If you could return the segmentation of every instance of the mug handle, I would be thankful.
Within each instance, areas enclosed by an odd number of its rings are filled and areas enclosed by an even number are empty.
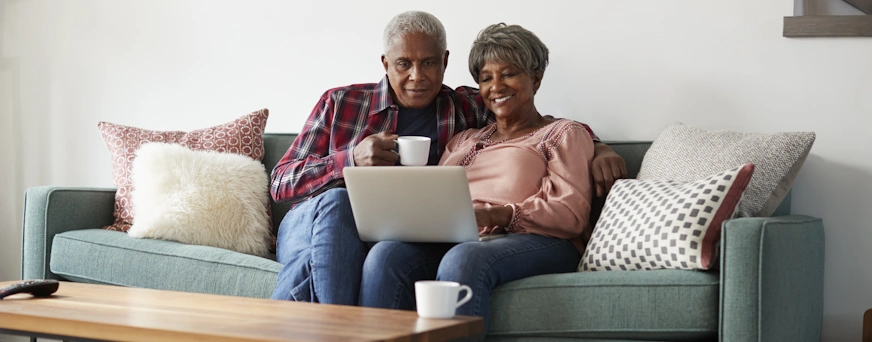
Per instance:
[[[456,303],[455,309],[468,302],[472,297],[473,293],[470,287],[466,285],[461,285],[459,291],[458,289],[458,293],[461,291],[465,291],[468,293],[461,300]]]

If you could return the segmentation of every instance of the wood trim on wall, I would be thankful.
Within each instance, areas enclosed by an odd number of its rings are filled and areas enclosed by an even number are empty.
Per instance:
[[[872,15],[861,15],[859,16],[807,16],[785,17],[784,22],[783,37],[872,37]]]
[[[872,0],[843,0],[848,3],[867,14],[872,14]]]
[[[811,16],[826,15],[826,8],[827,8],[825,0],[803,0],[803,16]]]
[[[831,5],[839,5],[830,0],[800,0],[795,2],[796,6],[794,13],[800,15],[784,18],[783,31],[783,37],[872,37],[872,15],[868,14],[872,11],[872,0],[841,0],[868,15],[830,15]],[[840,7],[848,7],[843,5]]]

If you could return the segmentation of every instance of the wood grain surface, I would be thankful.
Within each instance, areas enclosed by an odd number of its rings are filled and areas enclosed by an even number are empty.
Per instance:
[[[872,37],[872,16],[868,15],[859,15],[857,16],[809,16],[785,17],[784,22],[783,37]]]
[[[0,329],[103,340],[150,341],[421,341],[444,341],[479,335],[484,327],[480,317],[457,316],[451,320],[421,319],[412,311],[391,310],[237,297],[65,282],[61,282],[58,292],[48,298],[35,298],[25,294],[14,295],[0,301]],[[1,287],[15,282],[0,282]]]

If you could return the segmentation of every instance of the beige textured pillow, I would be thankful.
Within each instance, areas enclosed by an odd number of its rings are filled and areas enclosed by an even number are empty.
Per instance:
[[[266,208],[269,196],[267,171],[260,162],[244,155],[211,151],[196,151],[178,144],[148,143],[139,148],[132,166],[132,184],[134,189],[131,195],[134,210],[133,225],[127,232],[132,237],[170,240],[188,244],[211,246],[264,257],[269,255],[271,224]]]
[[[742,133],[730,131],[709,131],[675,122],[667,126],[653,143],[645,155],[637,179],[642,180],[668,180],[682,182],[693,181],[735,166],[747,163],[755,163],[755,170],[738,210],[737,217],[768,217],[775,211],[788,192],[807,156],[815,139],[815,132]]]

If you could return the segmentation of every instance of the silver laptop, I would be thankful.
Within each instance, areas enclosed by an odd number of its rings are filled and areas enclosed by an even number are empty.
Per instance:
[[[388,166],[384,167],[348,167],[343,170],[347,189],[355,221],[360,237],[363,241],[450,242],[456,243],[470,241],[478,241],[478,231],[465,170],[460,166]]]

